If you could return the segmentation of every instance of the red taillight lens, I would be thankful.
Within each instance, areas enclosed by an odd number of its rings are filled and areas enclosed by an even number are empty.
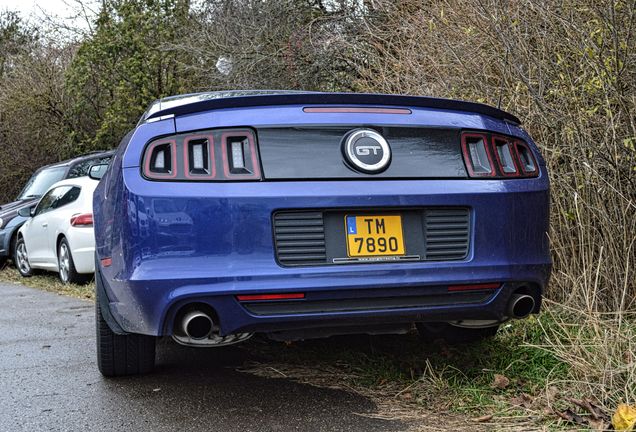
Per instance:
[[[462,132],[461,137],[461,145],[462,153],[469,177],[502,178],[522,178],[535,177],[539,175],[539,169],[535,157],[527,143],[523,141],[501,135],[482,132]]]
[[[189,179],[214,179],[216,175],[216,168],[214,146],[214,140],[213,135],[195,135],[186,137],[183,141],[183,145],[184,175]]]
[[[257,157],[255,139],[251,131],[245,130],[243,131],[232,131],[223,133],[221,137],[224,171],[225,177],[230,180],[249,179],[260,179],[260,170]]]
[[[463,157],[470,176],[473,177],[492,177],[496,175],[486,134],[467,133],[463,133],[461,140]]]
[[[266,294],[244,295],[236,295],[237,300],[242,301],[255,301],[278,300],[305,299],[305,293],[291,293],[287,294]]]
[[[86,214],[82,214],[73,216],[70,221],[71,226],[78,227],[92,227],[93,225],[93,216],[90,212]]]
[[[143,168],[145,177],[158,180],[165,179],[171,179],[176,178],[178,172],[176,142],[175,140],[159,140],[150,144],[146,150]]]
[[[538,176],[538,166],[534,156],[527,144],[521,141],[515,141],[514,145],[519,163],[520,168],[525,176]]]
[[[257,142],[255,133],[251,129],[242,128],[238,129],[222,129],[199,132],[195,134],[183,134],[154,141],[147,145],[143,155],[142,172],[145,178],[152,180],[177,181],[241,181],[260,180],[261,176]]]
[[[500,172],[503,176],[510,177],[517,177],[521,174],[517,167],[515,154],[515,149],[512,143],[506,137],[496,136],[492,136],[492,144]]]

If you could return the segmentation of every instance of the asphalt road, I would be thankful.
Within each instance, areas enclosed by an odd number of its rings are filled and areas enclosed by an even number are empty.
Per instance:
[[[408,428],[404,423],[370,418],[360,414],[375,412],[375,405],[365,398],[340,391],[313,387],[282,379],[263,378],[236,371],[245,361],[253,360],[249,350],[236,348],[200,349],[182,347],[169,341],[163,342],[158,346],[158,369],[153,375],[130,378],[105,379],[98,372],[95,361],[95,339],[93,303],[15,285],[0,284],[0,431],[305,431],[401,431]]]

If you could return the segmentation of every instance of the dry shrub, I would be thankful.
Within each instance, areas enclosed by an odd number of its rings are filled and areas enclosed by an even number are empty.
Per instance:
[[[73,47],[60,47],[50,45],[35,49],[14,63],[11,71],[0,80],[0,204],[13,201],[33,172],[42,166],[61,160],[72,152],[67,134],[69,119],[68,100],[64,90],[64,71],[72,55]]]
[[[633,33],[636,28],[636,6],[633,2],[585,1],[571,3],[556,1],[537,2],[457,1],[426,1],[427,7],[413,6],[421,2],[403,1],[376,4],[376,20],[369,19],[367,34],[360,36],[368,40],[365,61],[360,63],[359,89],[465,98],[495,104],[501,99],[502,107],[519,115],[542,149],[550,170],[553,194],[552,240],[556,270],[549,294],[552,299],[594,310],[609,311],[634,309],[636,241],[636,124],[634,118],[636,103],[636,51]]]
[[[609,410],[613,408],[616,401],[634,402],[636,385],[636,326],[634,326],[634,317],[623,313],[596,313],[574,308],[555,307],[549,304],[544,313],[542,326],[545,336],[545,343],[539,347],[555,354],[571,367],[571,379],[554,382],[564,388],[574,388],[583,393],[586,398],[590,396]]]
[[[561,317],[554,329],[546,329],[550,349],[571,365],[578,381],[597,382],[590,385],[612,401],[636,399],[636,383],[634,361],[634,318],[627,313],[636,310],[636,86],[636,2],[622,0],[536,1],[470,0],[368,1],[372,11],[355,43],[364,47],[358,66],[360,90],[421,94],[477,100],[496,105],[518,114],[541,148],[549,167],[552,184],[552,205],[551,238],[555,265],[552,282],[547,293],[549,298],[577,312]]]

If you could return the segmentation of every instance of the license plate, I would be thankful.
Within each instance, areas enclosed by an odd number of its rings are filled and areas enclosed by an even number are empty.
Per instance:
[[[345,215],[345,225],[347,241],[347,252],[349,257],[366,257],[405,255],[401,216],[399,215]]]

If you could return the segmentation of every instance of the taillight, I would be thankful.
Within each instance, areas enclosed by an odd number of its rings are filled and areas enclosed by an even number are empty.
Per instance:
[[[257,143],[255,133],[249,129],[227,129],[200,132],[193,134],[184,134],[158,140],[148,144],[143,155],[142,171],[145,178],[152,180],[197,181],[234,181],[261,180],[261,174]]]
[[[462,150],[465,161],[470,177],[492,177],[496,175],[492,158],[488,144],[488,140],[486,134],[464,133],[462,136]]]
[[[504,178],[525,178],[538,176],[539,170],[534,156],[529,146],[525,142],[501,135],[484,133],[464,132],[461,136],[461,143],[462,153],[469,177]]]
[[[538,167],[534,156],[529,148],[525,142],[519,141],[515,141],[514,145],[518,156],[519,166],[520,164],[521,169],[526,176],[534,176],[538,175]]]
[[[492,142],[499,170],[503,176],[512,177],[519,176],[520,172],[517,168],[514,155],[513,154],[514,148],[511,142],[506,137],[498,136],[492,136]]]
[[[184,138],[183,143],[184,175],[189,179],[214,179],[216,175],[214,144],[214,139],[212,135],[195,135]]]
[[[236,131],[226,132],[222,134],[222,144],[224,171],[226,179],[256,179],[260,178],[260,172],[256,150],[255,138],[251,131],[246,130],[242,131]]]
[[[147,148],[144,167],[144,172],[147,177],[155,179],[169,179],[177,177],[177,163],[176,144],[175,140],[160,140],[152,143]]]
[[[71,217],[70,222],[71,226],[78,227],[92,227],[93,225],[93,214],[91,213],[87,213],[85,214],[81,214]]]

